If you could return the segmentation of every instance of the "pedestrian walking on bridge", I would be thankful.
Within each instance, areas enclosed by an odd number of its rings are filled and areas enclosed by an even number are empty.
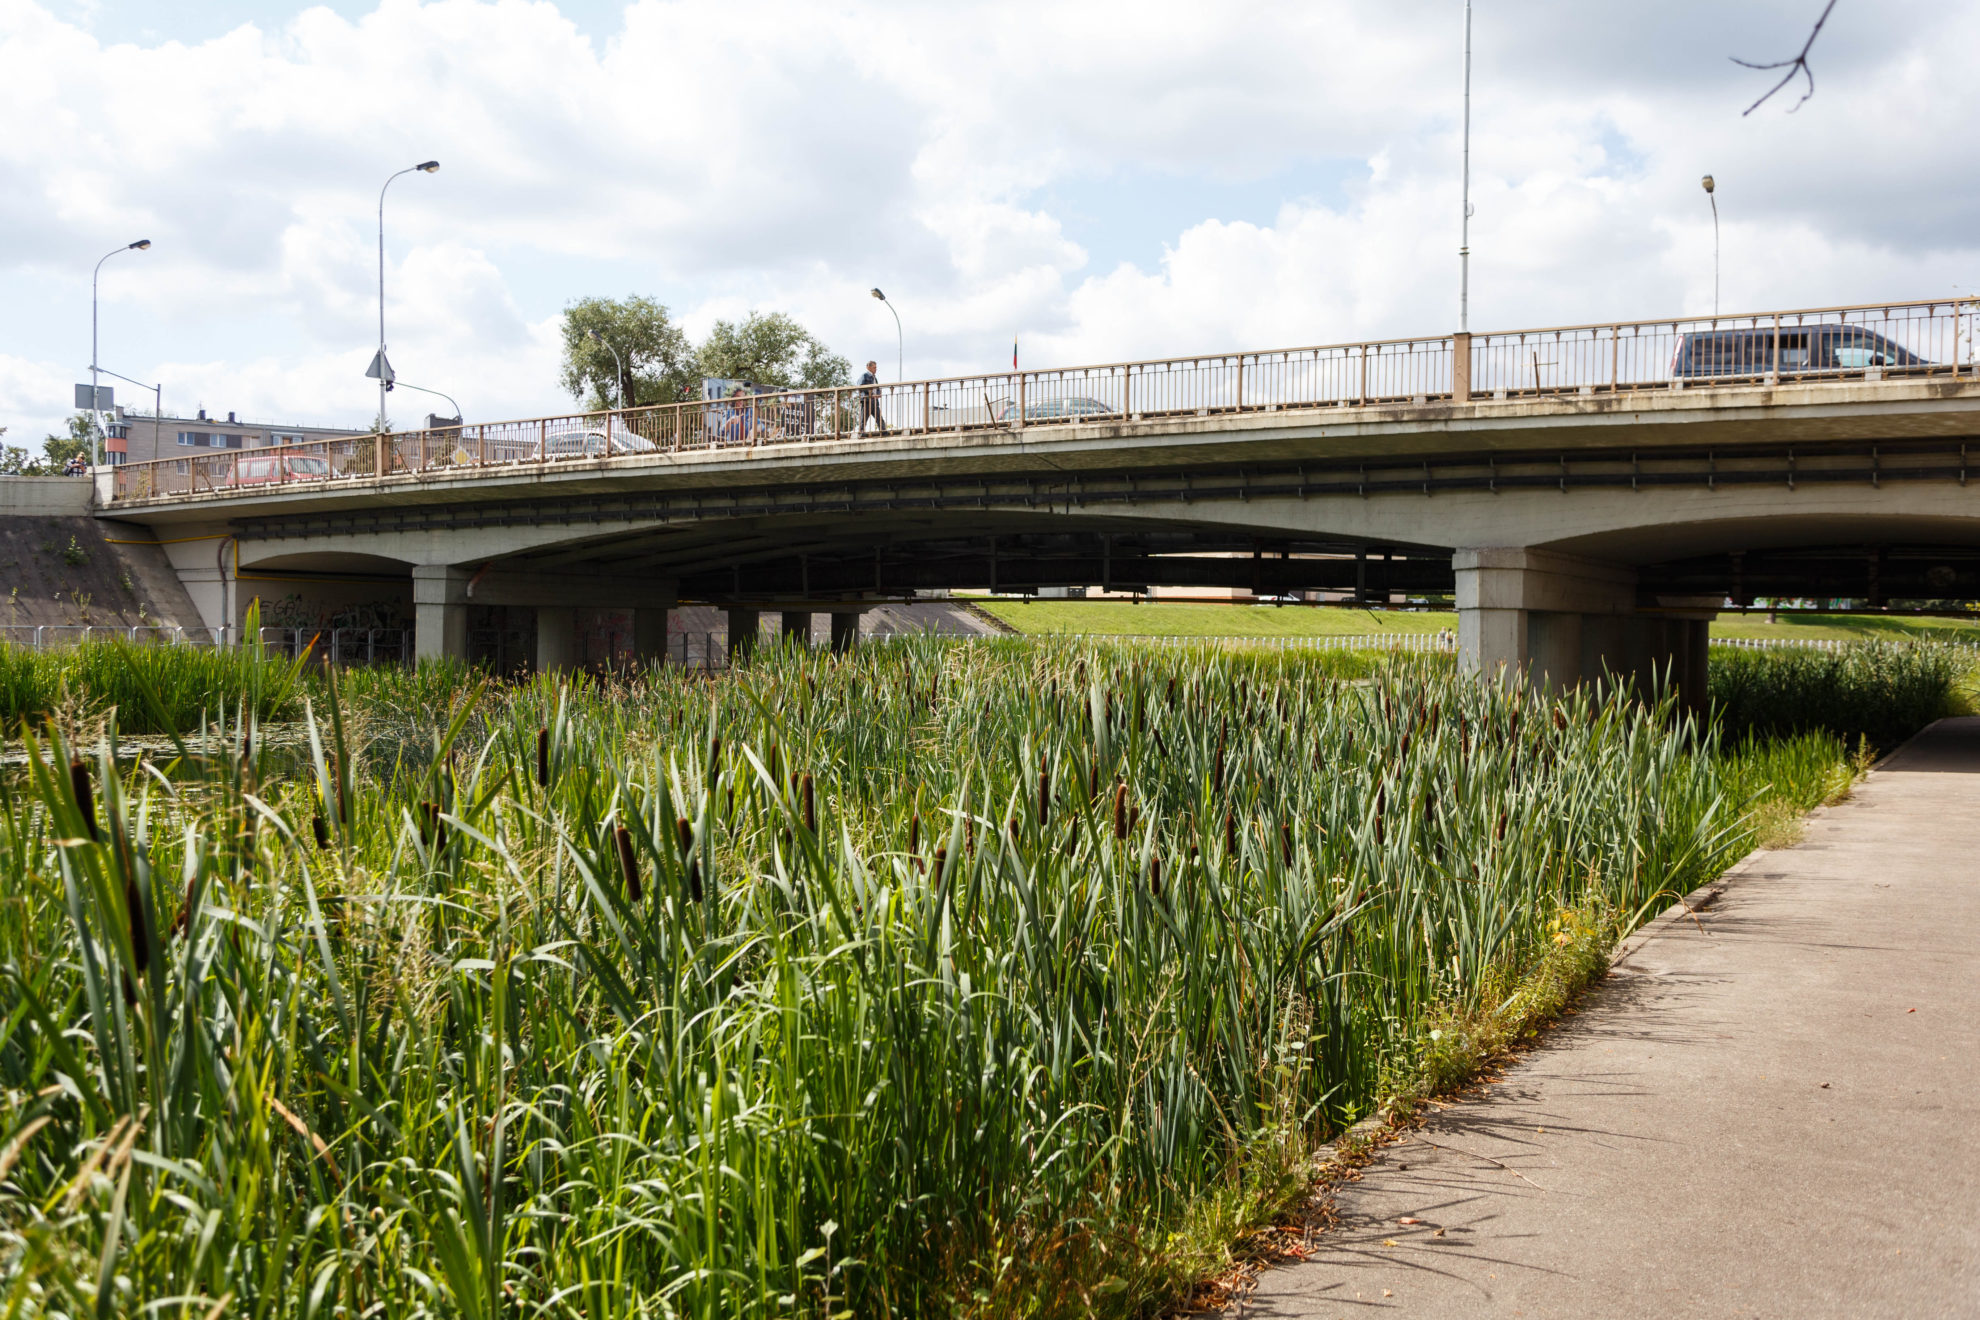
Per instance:
[[[858,402],[858,423],[856,429],[858,433],[865,433],[869,421],[873,422],[882,436],[888,434],[888,429],[881,414],[876,361],[869,361],[858,382],[861,389]]]

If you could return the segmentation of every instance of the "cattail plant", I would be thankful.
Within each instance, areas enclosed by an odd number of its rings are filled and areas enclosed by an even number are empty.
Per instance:
[[[626,894],[631,902],[637,903],[641,900],[642,892],[639,869],[634,850],[632,834],[628,827],[622,825],[615,828],[614,837],[617,857]]]
[[[69,768],[70,781],[73,800],[91,839],[100,840],[102,835],[96,819],[92,783],[88,768],[81,759],[71,760]]]

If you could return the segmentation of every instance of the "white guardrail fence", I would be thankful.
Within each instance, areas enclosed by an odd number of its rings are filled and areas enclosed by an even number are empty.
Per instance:
[[[1379,650],[1431,654],[1454,654],[1458,646],[1455,632],[1435,632],[1278,636],[1159,636],[1136,634],[1033,634],[1035,640],[1056,639],[1123,644],[1178,646],[1200,645],[1257,646],[1291,650]],[[307,653],[334,665],[407,664],[414,660],[414,635],[411,629],[263,627],[258,640],[269,653],[291,658]],[[63,649],[89,643],[121,642],[150,645],[232,646],[241,644],[241,629],[95,625],[0,625],[0,644],[35,651]],[[666,659],[685,668],[713,671],[729,667],[730,645],[724,633],[672,633],[666,644]],[[1713,638],[1711,646],[1759,650],[1787,648],[1839,651],[1861,643],[1849,640],[1794,638]],[[899,633],[867,636],[865,644],[882,644],[917,634]],[[1949,644],[1980,648],[1980,641],[1937,639]],[[957,641],[995,641],[995,635],[951,638]],[[766,647],[777,644],[772,636],[758,642]]]

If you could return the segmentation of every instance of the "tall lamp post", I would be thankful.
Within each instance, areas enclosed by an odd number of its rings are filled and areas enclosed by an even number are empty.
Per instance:
[[[873,298],[882,302],[893,315],[897,325],[897,382],[904,380],[904,337],[898,312],[886,298],[882,290],[876,287],[870,291]]]
[[[132,250],[149,250],[152,240],[142,238],[104,255],[97,263],[92,274],[92,336],[91,359],[91,411],[95,421],[91,441],[92,467],[101,463],[99,438],[102,430],[101,410],[97,405],[99,396],[97,359],[98,354],[98,277],[102,264],[119,253]]]
[[[618,401],[618,406],[622,411],[627,407],[626,380],[622,361],[613,346],[594,328],[588,328],[585,333],[596,343],[606,348],[613,358],[617,372],[615,379],[615,391]]]
[[[1700,182],[1711,204],[1714,227],[1714,292],[1713,317],[1716,322],[1719,314],[1720,288],[1720,255],[1719,220],[1716,208],[1715,181],[1711,174],[1705,174]]]
[[[390,369],[386,359],[384,284],[385,260],[383,209],[386,191],[393,180],[405,174],[414,172],[435,173],[439,167],[438,160],[429,160],[399,171],[388,177],[381,189],[378,211],[379,323],[379,348],[373,367],[379,381],[379,400],[378,423],[381,432],[385,426],[386,396],[392,385]]]
[[[1464,31],[1463,125],[1462,132],[1461,239],[1460,254],[1461,272],[1459,332],[1468,332],[1468,303],[1469,223],[1473,210],[1469,200],[1469,179],[1470,95],[1472,56],[1472,17],[1470,0],[1466,0]]]

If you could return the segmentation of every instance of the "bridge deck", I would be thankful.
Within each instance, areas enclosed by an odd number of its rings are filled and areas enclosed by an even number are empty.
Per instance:
[[[770,484],[932,476],[1300,462],[1600,448],[1939,439],[1969,435],[1980,386],[1974,343],[1980,304],[1940,301],[1387,341],[735,398],[166,459],[117,469],[106,512],[153,522],[261,509],[495,500],[540,492],[547,482],[574,496],[588,490],[723,488],[739,477]]]

